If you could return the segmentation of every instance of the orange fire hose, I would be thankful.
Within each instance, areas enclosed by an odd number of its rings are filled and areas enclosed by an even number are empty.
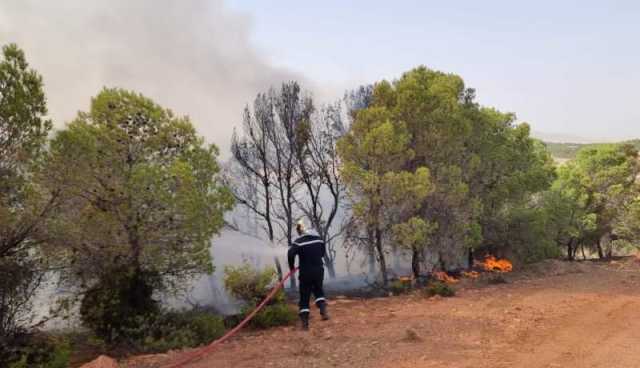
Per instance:
[[[200,358],[208,354],[212,351],[219,345],[237,333],[273,298],[279,289],[283,287],[284,283],[299,269],[294,268],[274,287],[266,298],[238,325],[228,332],[223,336],[204,347],[188,354],[177,362],[164,366],[164,368],[179,368]]]

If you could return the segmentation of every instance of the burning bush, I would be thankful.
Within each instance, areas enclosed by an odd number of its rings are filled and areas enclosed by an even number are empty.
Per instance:
[[[489,272],[500,272],[498,273],[510,272],[513,270],[513,266],[511,262],[505,259],[497,259],[493,256],[487,255],[483,264],[484,269]]]
[[[439,281],[446,284],[454,284],[459,282],[459,280],[451,276],[445,272],[439,271],[441,272],[434,272],[433,275],[434,278]]]
[[[476,279],[480,277],[480,275],[478,272],[474,271],[471,271],[467,272],[463,272],[462,275],[463,277],[471,279]]]

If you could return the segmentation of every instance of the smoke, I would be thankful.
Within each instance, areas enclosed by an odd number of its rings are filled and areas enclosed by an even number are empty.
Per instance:
[[[221,0],[104,0],[100,1],[68,0],[60,1],[4,0],[0,3],[0,44],[14,42],[24,49],[30,64],[43,75],[50,113],[58,127],[73,118],[78,110],[87,110],[91,99],[104,87],[120,87],[140,92],[180,115],[189,115],[200,133],[221,148],[222,155],[228,157],[229,142],[233,127],[239,125],[245,104],[250,103],[258,92],[291,79],[302,80],[297,74],[270,65],[250,41],[251,24],[249,16],[229,10]]]

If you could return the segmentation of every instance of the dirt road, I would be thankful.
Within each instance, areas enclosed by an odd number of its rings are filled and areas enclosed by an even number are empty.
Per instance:
[[[640,264],[630,259],[610,264],[590,264],[571,265],[560,262],[553,262],[538,270],[544,277],[515,276],[509,284],[461,290],[457,297],[449,299],[429,299],[416,295],[370,300],[339,299],[332,302],[332,321],[322,322],[316,317],[312,322],[312,331],[304,333],[293,328],[282,328],[259,333],[246,333],[234,339],[201,361],[191,364],[189,368],[236,367],[258,368],[273,367],[361,367],[400,368],[445,367],[520,367],[524,368],[545,367],[640,368]],[[155,358],[151,365],[174,360],[179,354]],[[134,360],[137,367],[145,360]]]

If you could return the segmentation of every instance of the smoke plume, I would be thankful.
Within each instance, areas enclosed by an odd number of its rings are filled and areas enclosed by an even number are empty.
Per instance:
[[[0,4],[0,44],[14,42],[24,49],[30,64],[43,75],[49,104],[50,113],[59,127],[74,117],[77,111],[87,109],[91,99],[104,87],[120,87],[141,92],[179,115],[189,115],[200,133],[220,147],[223,155],[227,157],[230,137],[233,127],[239,124],[245,104],[250,103],[258,92],[287,80],[301,78],[290,71],[275,68],[258,52],[250,40],[251,22],[248,16],[229,10],[221,0],[112,0],[90,1],[82,0],[46,1],[24,0],[3,0]]]

